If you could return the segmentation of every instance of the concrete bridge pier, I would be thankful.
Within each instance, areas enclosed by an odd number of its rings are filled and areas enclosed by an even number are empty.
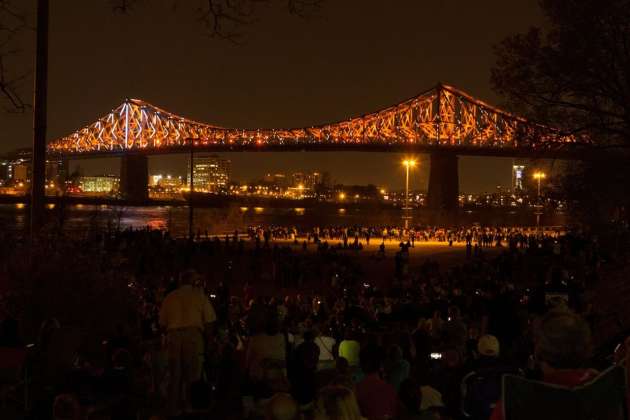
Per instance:
[[[148,199],[148,158],[144,155],[124,155],[121,159],[120,182],[120,192],[123,199],[133,203],[142,203]]]
[[[428,192],[428,206],[431,222],[442,224],[456,224],[459,204],[458,201],[459,190],[458,177],[458,156],[453,152],[434,152],[430,154],[430,168]]]

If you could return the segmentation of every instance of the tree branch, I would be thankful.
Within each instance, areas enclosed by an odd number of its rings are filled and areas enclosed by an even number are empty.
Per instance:
[[[0,98],[6,111],[11,112],[24,112],[30,105],[25,102],[18,92],[18,87],[23,80],[28,77],[29,73],[18,75],[10,71],[10,67],[6,62],[19,55],[20,50],[15,46],[15,37],[19,33],[26,27],[26,21],[23,13],[14,7],[10,0],[0,0]]]
[[[243,38],[243,27],[256,22],[257,10],[259,6],[269,6],[274,4],[283,3],[289,13],[304,18],[312,17],[321,6],[325,0],[198,0],[200,5],[197,9],[198,19],[207,30],[210,37],[217,38],[237,43]],[[31,72],[16,76],[9,70],[13,67],[7,62],[20,53],[17,49],[13,48],[16,35],[26,28],[25,14],[15,7],[12,0],[0,0],[0,106],[4,101],[8,106],[8,110],[22,112],[31,106],[19,95],[19,85]],[[131,13],[142,0],[107,0],[111,7],[113,12],[124,14]],[[177,5],[176,0],[172,0],[173,8]]]

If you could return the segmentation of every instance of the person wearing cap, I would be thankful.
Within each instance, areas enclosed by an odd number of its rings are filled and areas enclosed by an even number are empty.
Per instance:
[[[501,390],[502,378],[505,374],[514,374],[519,375],[520,371],[505,364],[500,359],[500,346],[499,341],[494,335],[483,335],[478,339],[477,346],[478,358],[472,362],[469,372],[463,377],[460,388],[463,414],[467,417],[485,419],[489,417],[493,409],[500,397]]]
[[[201,378],[204,349],[204,333],[210,324],[217,320],[214,309],[201,289],[193,286],[199,279],[199,275],[192,269],[181,274],[177,288],[166,296],[160,309],[159,320],[161,326],[166,330],[169,373],[170,377],[169,384],[168,407],[169,415],[176,416],[190,406],[189,395],[190,385]]]
[[[487,334],[478,338],[475,346],[472,352],[473,356],[466,363],[463,371],[469,374],[480,369],[492,368],[497,367],[502,365],[502,362],[500,358],[500,346],[499,341],[496,336]]]
[[[479,356],[478,361],[478,365],[494,364],[497,362],[500,354],[500,345],[498,340],[495,336],[491,335],[484,335],[479,338],[477,345],[477,351]]]

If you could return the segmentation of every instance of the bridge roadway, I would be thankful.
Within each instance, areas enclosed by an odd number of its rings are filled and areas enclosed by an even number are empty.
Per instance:
[[[192,146],[193,153],[261,152],[351,152],[384,153],[425,154],[443,153],[468,156],[503,157],[517,158],[545,159],[587,160],[595,158],[590,146],[573,143],[547,146],[543,149],[496,147],[485,147],[457,145],[453,146],[443,145],[417,144],[410,145],[379,143],[359,143],[313,144],[261,145],[252,144],[240,145],[216,144],[205,145],[200,143]],[[60,156],[67,159],[75,160],[97,158],[122,157],[128,155],[141,155],[146,156],[172,154],[190,154],[191,146],[179,146],[165,147],[157,149],[135,149],[116,151],[107,150],[82,152],[48,152],[49,156]]]

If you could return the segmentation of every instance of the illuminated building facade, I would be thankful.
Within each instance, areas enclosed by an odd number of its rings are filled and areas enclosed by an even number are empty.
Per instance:
[[[524,191],[524,182],[525,170],[526,166],[521,164],[513,164],[512,169],[512,189],[514,192],[519,191]]]
[[[78,181],[81,191],[87,193],[116,194],[119,190],[120,178],[112,175],[107,175],[103,176],[86,176],[80,177]]]
[[[155,175],[150,175],[148,181],[148,185],[149,187],[153,187],[158,186],[163,177],[163,175],[159,174]]]
[[[159,180],[157,185],[162,188],[169,189],[173,189],[173,190],[181,188],[183,185],[183,178],[178,176],[174,177],[170,175],[165,176],[167,177],[163,177]]]
[[[193,187],[196,192],[216,192],[227,188],[229,181],[231,165],[231,161],[223,158],[217,155],[200,155],[193,158]],[[190,165],[187,172],[187,184],[190,185]]]
[[[305,189],[312,190],[321,180],[321,176],[319,172],[305,173],[301,172],[297,172],[292,174],[292,187],[299,187],[300,185]]]

